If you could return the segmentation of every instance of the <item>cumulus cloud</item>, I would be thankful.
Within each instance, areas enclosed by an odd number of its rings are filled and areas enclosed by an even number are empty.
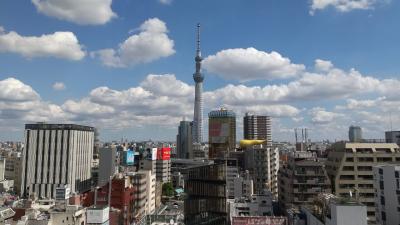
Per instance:
[[[7,32],[0,32],[0,52],[13,53],[19,54],[27,58],[44,57],[52,57],[65,59],[72,60],[81,60],[86,54],[74,33],[70,32],[56,32],[52,34],[46,34],[39,36],[22,36],[14,31]]]
[[[339,137],[345,137],[349,124],[358,124],[374,135],[380,135],[390,122],[400,127],[400,119],[394,116],[392,122],[389,115],[396,115],[400,109],[400,98],[395,96],[398,79],[380,79],[364,75],[354,69],[348,71],[340,70],[327,61],[316,61],[315,72],[305,72],[300,76],[290,82],[274,85],[259,86],[239,85],[231,85],[204,92],[204,116],[211,110],[223,106],[235,111],[240,125],[240,118],[248,111],[274,117],[274,121],[279,120],[283,128],[276,132],[292,130],[292,126],[303,126],[318,130],[317,137],[332,138],[332,132]],[[68,99],[62,104],[56,104],[43,100],[33,88],[14,78],[0,80],[0,130],[28,122],[44,121],[51,122],[70,122],[86,124],[109,130],[137,127],[144,129],[169,129],[176,126],[183,117],[192,118],[193,114],[194,86],[177,79],[174,74],[149,74],[139,84],[129,88],[120,90],[105,86],[94,88],[89,94],[78,99]],[[335,109],[333,103],[338,104]],[[374,96],[369,99],[365,96]]]
[[[334,67],[331,61],[321,60],[322,59],[319,59],[315,60],[315,66],[314,66],[317,71],[320,71],[325,72],[330,70]]]
[[[61,82],[55,82],[52,87],[54,91],[55,90],[58,91],[65,90],[66,88],[65,84]]]
[[[225,79],[230,80],[248,81],[253,80],[261,80],[284,79],[294,77],[304,70],[304,65],[296,64],[291,63],[289,59],[282,56],[278,53],[274,51],[270,53],[258,50],[254,48],[249,48],[245,49],[241,48],[231,49],[223,50],[213,55],[208,56],[204,61],[204,67],[207,71],[220,76]]]
[[[229,104],[234,104],[237,102],[246,102],[249,104],[262,104],[314,100],[338,99],[346,97],[354,96],[366,93],[373,93],[378,91],[382,91],[390,92],[391,88],[385,89],[389,83],[369,76],[365,76],[353,69],[349,71],[344,71],[333,67],[329,70],[318,73],[312,73],[306,72],[299,78],[286,84],[259,86],[234,85],[230,84],[209,93],[205,93],[206,98],[210,101]]]
[[[14,78],[6,78],[8,79],[0,80],[0,101],[8,102],[9,101],[21,102],[28,101],[33,101],[39,99],[39,94],[35,91],[29,86]]]
[[[62,110],[60,106],[47,102],[42,100],[39,94],[30,86],[14,78],[8,78],[0,81],[0,120],[4,121],[4,126],[12,126],[17,127],[22,126],[22,124],[26,122],[45,121],[66,121],[69,116]]]
[[[150,74],[145,79],[140,85],[142,87],[156,94],[163,95],[177,96],[178,97],[193,96],[194,92],[194,90],[193,86],[191,86],[181,81],[176,79],[175,75],[171,74],[158,75]]]
[[[138,64],[148,63],[164,57],[167,57],[175,53],[174,46],[174,41],[169,38],[167,34],[168,32],[165,22],[157,18],[151,18],[144,22],[139,28],[140,32],[129,37],[129,38],[119,45],[118,49],[103,49],[92,53],[92,56],[97,57],[101,60],[104,65],[111,67],[123,67],[134,66]]]
[[[342,114],[333,112],[326,111],[325,108],[319,107],[315,107],[310,110],[311,120],[313,123],[320,124],[330,123],[334,121],[336,119],[345,115]]]
[[[57,18],[61,20],[65,20],[71,22],[82,25],[100,25],[106,23],[116,16],[111,7],[112,0],[32,0],[32,2],[35,6],[38,12],[42,13],[48,16]]]
[[[318,10],[322,10],[329,7],[332,7],[341,12],[347,12],[358,9],[360,10],[373,9],[376,4],[390,2],[387,0],[312,0],[310,12],[311,16],[312,15]]]

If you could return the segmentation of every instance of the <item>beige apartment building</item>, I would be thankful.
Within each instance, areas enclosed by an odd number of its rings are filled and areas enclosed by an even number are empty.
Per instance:
[[[333,189],[335,194],[340,197],[350,197],[350,195],[361,203],[367,206],[368,224],[375,224],[376,219],[375,210],[375,196],[373,170],[373,166],[385,164],[400,163],[400,154],[399,145],[392,143],[353,143],[340,142],[333,144],[326,163],[326,169],[333,185]]]
[[[287,209],[304,205],[312,205],[314,200],[315,196],[321,193],[331,193],[331,184],[323,162],[318,159],[314,153],[302,151],[288,153],[288,162],[282,165],[282,166],[279,170],[279,202],[284,205]]]

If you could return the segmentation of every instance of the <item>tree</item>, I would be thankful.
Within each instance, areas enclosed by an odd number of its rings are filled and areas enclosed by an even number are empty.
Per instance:
[[[162,195],[165,196],[174,196],[174,190],[173,186],[171,182],[167,182],[169,183],[164,183],[162,187]]]

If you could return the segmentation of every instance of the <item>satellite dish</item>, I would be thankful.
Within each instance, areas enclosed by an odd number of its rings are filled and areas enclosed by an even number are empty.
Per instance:
[[[170,223],[172,225],[174,224],[174,220],[172,219],[171,218]]]

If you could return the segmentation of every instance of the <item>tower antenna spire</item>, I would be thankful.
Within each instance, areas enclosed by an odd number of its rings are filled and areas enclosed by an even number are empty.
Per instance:
[[[196,47],[197,45],[196,52],[196,56],[201,57],[200,42],[200,23],[197,23],[197,43]]]

